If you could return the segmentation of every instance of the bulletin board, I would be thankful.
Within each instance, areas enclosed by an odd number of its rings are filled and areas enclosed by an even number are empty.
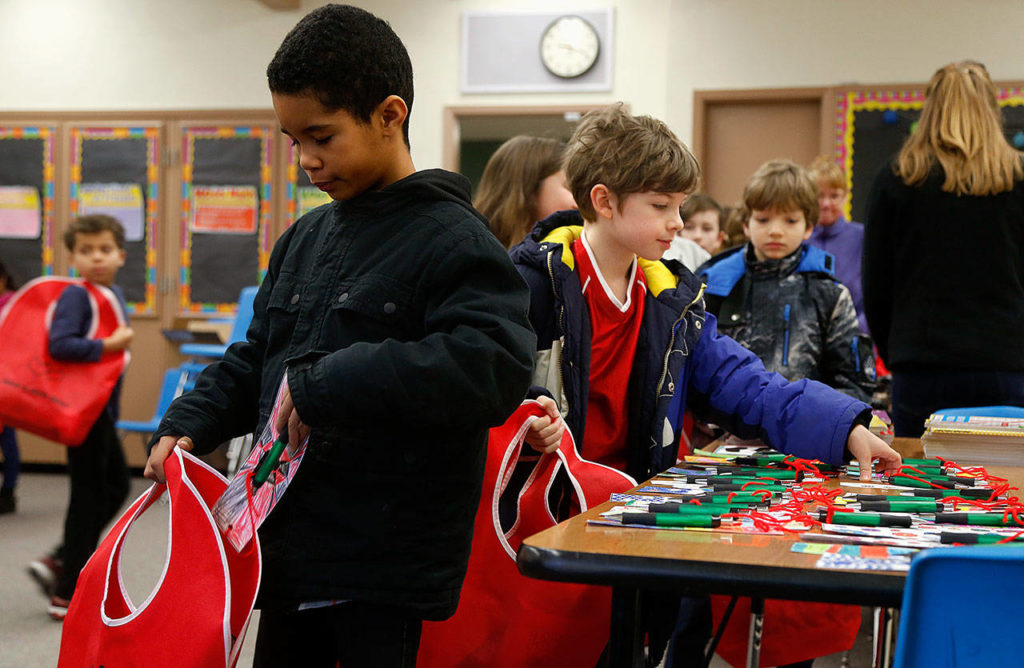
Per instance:
[[[286,175],[286,220],[288,227],[304,214],[317,207],[332,201],[329,195],[312,185],[305,171],[298,166],[299,153],[295,145],[288,148],[288,163]]]
[[[240,289],[260,283],[268,265],[270,249],[273,130],[268,126],[232,126],[206,127],[188,126],[183,129],[181,216],[181,241],[179,310],[184,316],[234,312]]]
[[[845,212],[846,219],[863,222],[870,189],[876,175],[898,152],[919,118],[924,99],[924,85],[900,90],[868,90],[846,91],[837,94],[835,145],[835,154],[846,175],[848,193]],[[1011,144],[1018,133],[1024,133],[1024,89],[1016,86],[998,87],[998,100],[1003,112],[1004,128],[1007,139]]]
[[[71,127],[71,169],[69,205],[72,216],[94,213],[105,213],[118,219],[126,229],[126,264],[118,271],[117,284],[122,287],[131,315],[156,315],[160,164],[160,127],[144,127]]]
[[[56,126],[0,126],[0,259],[20,284],[42,275],[52,275],[54,270],[53,243]]]

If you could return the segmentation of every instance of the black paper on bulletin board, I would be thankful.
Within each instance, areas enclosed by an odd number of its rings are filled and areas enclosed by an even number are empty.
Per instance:
[[[144,212],[148,195],[147,160],[147,140],[142,138],[95,139],[83,138],[81,158],[81,184],[103,183],[138,184],[143,193]],[[122,287],[127,302],[146,302],[146,244],[148,231],[145,226],[143,240],[126,242],[127,255],[125,264],[118,272],[117,283]]]
[[[191,236],[191,300],[196,303],[236,303],[242,287],[257,285],[259,281],[259,255],[258,234],[234,234],[202,233]],[[262,144],[259,138],[245,137],[219,138],[196,138],[194,142],[193,165],[193,185],[226,186],[253,186],[261,197]]]
[[[0,142],[0,186],[29,186],[37,188],[40,203],[44,198],[44,162],[45,140],[41,138],[2,138]],[[0,259],[20,285],[42,274],[43,241],[41,237],[34,239],[16,239],[0,238]]]
[[[921,110],[893,109],[897,114],[897,123],[885,123],[883,116],[886,110],[859,110],[854,112],[852,165],[851,172],[851,219],[860,222],[865,221],[865,211],[872,184],[878,172],[895,158],[910,133],[912,124],[919,119]],[[1018,132],[1024,132],[1024,106],[1002,106],[1005,135],[1009,143]]]

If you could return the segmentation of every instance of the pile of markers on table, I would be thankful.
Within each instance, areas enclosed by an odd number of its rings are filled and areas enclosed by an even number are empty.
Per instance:
[[[894,476],[875,475],[871,483],[857,481],[856,463],[840,468],[776,453],[751,457],[719,458],[704,456],[690,457],[631,493],[611,496],[616,505],[589,523],[609,526],[777,535],[797,534],[802,542],[794,546],[794,551],[822,553],[826,548],[807,547],[811,542],[899,548],[883,555],[899,557],[889,567],[899,569],[908,559],[903,553],[926,547],[1024,541],[1024,504],[1005,480],[991,475],[982,467],[965,467],[938,459],[908,459]],[[831,546],[836,567],[865,568],[864,563],[842,564],[837,553],[857,554],[856,549]],[[839,488],[824,486],[826,477],[839,477]],[[857,487],[872,488],[872,495],[847,490]]]

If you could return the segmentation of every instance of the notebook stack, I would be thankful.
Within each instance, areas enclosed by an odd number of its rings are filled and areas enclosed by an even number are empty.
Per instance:
[[[978,415],[933,414],[926,423],[926,430],[921,440],[927,457],[938,457],[954,461],[961,465],[1024,466],[1024,417],[1001,417]]]

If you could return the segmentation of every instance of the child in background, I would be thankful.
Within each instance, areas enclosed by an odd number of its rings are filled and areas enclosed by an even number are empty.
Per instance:
[[[29,572],[50,596],[48,611],[53,619],[63,621],[81,570],[98,544],[103,529],[119,510],[129,491],[130,478],[121,443],[115,428],[118,417],[121,384],[119,380],[103,410],[82,444],[67,448],[70,495],[65,521],[62,545],[51,554],[29,564]],[[64,233],[64,242],[71,255],[71,265],[85,280],[112,290],[126,314],[127,309],[121,289],[114,284],[118,269],[123,266],[126,258],[124,230],[120,222],[108,215],[97,214],[82,216],[72,221]],[[133,331],[127,326],[120,327],[104,339],[87,338],[92,318],[89,293],[80,285],[68,285],[56,304],[50,329],[49,352],[54,359],[92,363],[98,361],[104,352],[126,350],[132,341]]]
[[[565,143],[553,139],[519,135],[508,140],[497,149],[486,164],[473,205],[489,220],[490,229],[506,248],[510,248],[523,240],[538,221],[559,210],[575,208],[575,203],[566,187],[564,173],[561,166]]]
[[[862,224],[845,220],[843,209],[847,195],[845,174],[833,159],[823,155],[815,159],[809,168],[810,177],[816,182],[819,192],[819,220],[807,241],[808,245],[816,247],[832,255],[835,259],[834,273],[836,278],[849,290],[861,330],[865,334],[869,333],[864,309],[861,277],[864,231]]]
[[[283,377],[288,379],[276,427],[293,445],[310,436],[303,464],[287,491],[259,531],[263,562],[255,666],[414,666],[423,619],[442,620],[454,614],[468,562],[475,513],[480,495],[488,428],[503,423],[527,393],[535,339],[527,318],[529,294],[507,255],[470,202],[468,179],[442,170],[415,171],[408,142],[409,113],[413,100],[413,72],[406,48],[386,22],[357,7],[331,4],[312,10],[287,35],[266,70],[273,103],[282,130],[298,149],[301,169],[335,202],[318,207],[295,222],[276,243],[256,299],[248,335],[202,372],[194,389],[171,404],[153,439],[146,477],[164,480],[163,463],[175,446],[206,453],[231,437],[264,429]]]
[[[708,309],[717,315],[721,330],[758,355],[768,370],[777,372],[790,380],[808,378],[822,382],[863,401],[870,401],[875,385],[874,362],[870,340],[860,332],[849,291],[833,278],[833,256],[805,243],[811,234],[818,216],[818,190],[805,169],[786,159],[766,162],[753,175],[744,190],[744,206],[751,212],[746,227],[750,241],[745,247],[719,257],[701,270],[707,283]]]
[[[621,104],[585,115],[571,138],[563,166],[579,211],[560,212],[542,221],[528,238],[510,253],[531,289],[530,319],[538,336],[534,384],[553,396],[584,457],[624,471],[641,481],[676,464],[684,408],[690,407],[698,417],[715,421],[744,438],[761,437],[781,451],[838,464],[850,455],[864,463],[862,477],[869,476],[875,457],[890,471],[896,471],[901,457],[867,430],[871,407],[810,380],[790,383],[766,371],[757,357],[717,331],[715,316],[705,311],[701,281],[687,271],[675,276],[659,260],[683,225],[678,210],[699,179],[699,166],[689,150],[662,122],[649,117],[628,115]],[[688,600],[700,618],[687,643],[680,643],[679,656],[695,662],[709,636],[706,602]],[[679,598],[660,595],[661,613],[652,616],[670,624],[679,608]],[[652,656],[659,656],[669,633],[663,626],[652,637]],[[549,449],[527,437],[534,448]]]
[[[0,486],[0,514],[14,513],[16,509],[16,498],[14,493],[20,470],[20,455],[15,430],[11,427],[0,425],[0,454],[2,454],[4,476],[2,486]],[[0,260],[0,313],[18,288],[17,282]]]
[[[710,195],[698,193],[689,197],[683,205],[680,212],[684,227],[680,232],[680,236],[693,240],[712,256],[723,250],[722,245],[726,238],[726,234],[722,226],[723,220],[723,209]]]

